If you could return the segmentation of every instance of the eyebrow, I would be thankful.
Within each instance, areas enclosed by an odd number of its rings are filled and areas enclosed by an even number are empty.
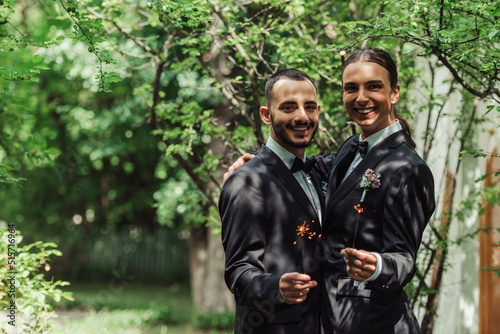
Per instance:
[[[285,101],[281,102],[278,106],[278,107],[283,105],[290,104],[298,104],[294,101]]]
[[[368,84],[379,83],[383,83],[383,80],[382,80],[376,79],[378,80],[371,80],[365,83]],[[357,83],[353,82],[346,82],[342,85],[346,86],[344,85],[358,85]]]
[[[283,106],[281,105],[293,104],[297,105],[297,102],[296,101],[292,101],[288,100],[290,101],[284,101],[279,104],[278,107]],[[306,101],[305,104],[312,104],[317,105],[317,102],[312,100],[310,101]]]

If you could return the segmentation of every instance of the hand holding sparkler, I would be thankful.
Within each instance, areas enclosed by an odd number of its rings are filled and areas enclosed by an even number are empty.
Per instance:
[[[375,272],[377,265],[377,257],[371,253],[366,251],[352,248],[346,248],[341,251],[341,253],[344,257],[347,267],[347,273],[351,279],[356,281],[363,282],[368,278]]]
[[[290,304],[297,304],[301,303],[307,299],[307,295],[311,288],[317,287],[317,282],[312,280],[310,276],[305,274],[295,272],[293,273],[286,273],[281,276],[279,283],[279,290],[282,297],[285,303]]]

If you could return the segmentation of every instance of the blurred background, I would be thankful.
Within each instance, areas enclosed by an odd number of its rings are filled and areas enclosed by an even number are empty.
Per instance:
[[[0,0],[0,227],[3,232],[0,304],[5,313],[11,300],[17,303],[17,329],[30,333],[40,329],[50,333],[231,333],[235,303],[223,280],[224,261],[217,204],[224,171],[241,153],[257,151],[267,138],[268,129],[260,121],[259,108],[264,102],[264,83],[277,69],[296,68],[307,72],[316,82],[321,109],[321,126],[308,155],[335,152],[344,140],[357,131],[344,112],[341,95],[340,66],[352,50],[358,47],[380,47],[391,53],[398,63],[401,97],[397,107],[410,123],[419,154],[427,161],[435,176],[438,207],[430,223],[420,251],[417,277],[406,287],[425,333],[492,333],[500,331],[500,322],[494,310],[500,307],[498,181],[499,110],[500,4],[495,1],[287,0],[174,0],[68,0],[64,1]],[[14,297],[8,294],[10,268],[18,273]],[[3,329],[14,330],[3,317]]]

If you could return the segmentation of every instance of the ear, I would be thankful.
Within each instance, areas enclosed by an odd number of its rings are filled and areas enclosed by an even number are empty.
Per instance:
[[[399,99],[400,91],[400,87],[398,83],[391,93],[391,104],[396,104],[396,103]]]
[[[260,112],[263,122],[267,125],[271,125],[271,120],[270,111],[268,107],[267,106],[263,106],[260,108]]]

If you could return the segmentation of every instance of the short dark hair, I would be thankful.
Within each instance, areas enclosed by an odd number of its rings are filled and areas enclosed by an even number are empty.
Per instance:
[[[312,79],[305,73],[299,70],[295,69],[284,69],[286,70],[281,70],[272,75],[270,79],[266,82],[265,91],[265,100],[266,106],[270,107],[271,102],[273,95],[272,91],[275,83],[282,78],[286,78],[291,80],[300,81],[309,80],[313,85],[316,91],[316,87]]]

